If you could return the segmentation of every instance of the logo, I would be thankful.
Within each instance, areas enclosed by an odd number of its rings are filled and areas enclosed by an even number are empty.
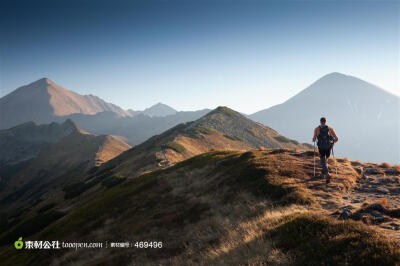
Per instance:
[[[20,238],[16,241],[15,241],[14,245],[17,250],[22,249],[24,244],[22,240],[22,237],[18,237]]]

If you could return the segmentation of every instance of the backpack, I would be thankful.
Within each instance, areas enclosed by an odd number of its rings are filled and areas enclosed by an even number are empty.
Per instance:
[[[320,131],[318,136],[317,139],[318,139],[317,144],[319,148],[326,149],[331,149],[333,146],[333,137],[330,133],[329,127],[326,125],[324,126],[319,126]]]

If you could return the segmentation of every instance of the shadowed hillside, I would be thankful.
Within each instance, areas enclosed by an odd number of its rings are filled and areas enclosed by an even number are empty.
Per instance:
[[[115,185],[73,209],[66,210],[64,201],[49,207],[54,212],[64,210],[63,215],[60,219],[25,239],[56,239],[66,241],[123,241],[161,241],[164,245],[161,249],[114,248],[70,250],[64,249],[55,251],[54,255],[44,251],[19,252],[12,248],[1,249],[0,257],[4,263],[15,265],[22,262],[32,264],[38,263],[102,265],[157,264],[161,265],[192,264],[208,265],[213,264],[231,265],[236,264],[292,264],[303,265],[338,264],[393,265],[400,263],[399,243],[383,235],[377,226],[352,219],[338,220],[325,203],[331,201],[340,202],[336,196],[356,187],[361,176],[358,163],[345,160],[339,161],[339,178],[333,180],[332,185],[326,186],[323,181],[312,179],[312,153],[278,149],[270,149],[263,151],[240,152],[230,151],[205,153],[179,163],[166,169],[155,171]],[[15,239],[18,225],[0,236],[1,241]],[[103,170],[92,177],[116,175],[115,169]],[[338,194],[330,197],[323,194],[326,189]],[[375,165],[370,165],[374,170],[391,169]]]
[[[13,159],[18,155],[31,155],[27,157],[19,158],[18,163],[10,160],[4,162],[0,170],[0,204],[2,212],[21,210],[22,207],[26,209],[48,198],[57,190],[61,189],[63,184],[79,181],[88,170],[113,158],[132,147],[116,137],[102,135],[98,136],[92,135],[80,130],[78,126],[71,121],[68,120],[62,124],[55,123],[44,125],[25,124],[18,127],[0,132],[0,143],[3,151],[7,148],[3,156],[16,154]]]
[[[51,146],[52,145],[73,132],[81,132],[80,128],[70,120],[66,120],[63,124],[54,123],[43,125],[39,125],[32,122],[28,122],[17,126],[7,130],[0,130],[0,167],[7,165],[12,165],[32,158],[38,155],[40,151]]]

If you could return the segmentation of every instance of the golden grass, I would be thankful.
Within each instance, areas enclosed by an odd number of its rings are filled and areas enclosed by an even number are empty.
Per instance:
[[[388,201],[387,198],[382,198],[378,200],[374,203],[376,203],[379,204],[385,207],[386,206],[388,205]]]
[[[383,168],[390,168],[391,167],[389,163],[385,162],[384,162],[379,165],[379,166]]]
[[[307,187],[313,176],[313,161],[312,152],[298,152],[286,149],[267,149],[248,152],[234,151],[212,152],[199,155],[168,168],[148,173],[111,188],[48,228],[38,236],[47,238],[68,239],[117,240],[159,240],[164,242],[165,246],[162,250],[143,250],[135,249],[67,252],[47,259],[55,265],[70,264],[96,265],[103,264],[142,265],[283,265],[304,263],[308,259],[315,263],[319,262],[314,257],[320,248],[322,256],[317,256],[320,262],[327,264],[346,264],[356,261],[358,256],[368,262],[373,261],[373,254],[383,262],[393,262],[396,254],[395,247],[384,239],[380,240],[365,226],[357,223],[339,222],[314,214],[321,211],[317,195]],[[359,175],[349,160],[337,160],[339,176],[335,181],[336,186],[349,190],[355,183]],[[295,246],[296,241],[288,236],[286,229],[298,238],[298,245],[307,246],[308,240],[315,244],[309,250]],[[342,260],[336,250],[346,254]],[[190,145],[185,145],[186,151],[190,150]],[[389,259],[381,258],[385,253]],[[381,248],[388,248],[388,254]],[[330,158],[330,166],[334,165]],[[358,253],[351,252],[356,249]]]
[[[400,165],[392,165],[392,169],[393,168],[399,172],[400,172]]]

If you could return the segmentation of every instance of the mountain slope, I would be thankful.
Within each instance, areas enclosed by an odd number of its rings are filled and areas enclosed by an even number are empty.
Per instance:
[[[0,185],[0,205],[2,211],[11,210],[16,210],[22,207],[27,208],[32,205],[36,204],[56,191],[60,191],[66,183],[79,182],[88,170],[105,162],[117,156],[131,147],[122,140],[115,137],[102,135],[98,136],[89,134],[81,130],[71,121],[67,121],[61,125],[54,123],[47,125],[34,126],[32,132],[36,132],[36,139],[45,139],[49,132],[54,132],[54,129],[63,129],[71,127],[75,130],[62,132],[66,135],[51,143],[39,143],[42,145],[31,145],[25,136],[24,142],[15,142],[19,145],[25,145],[24,150],[28,153],[32,155],[27,162],[12,172],[6,171],[2,168],[10,168],[7,164],[1,168]],[[30,137],[33,135],[29,130],[24,133]],[[28,150],[33,146],[35,151]]]
[[[59,141],[64,137],[74,132],[83,132],[77,125],[70,120],[66,120],[63,124],[54,123],[43,125],[36,124],[33,122],[28,122],[9,129],[0,131],[0,166],[15,164],[30,159],[37,156],[41,150],[49,147],[53,144]]]
[[[34,195],[39,194],[46,190],[46,186],[42,187],[43,183],[55,182],[57,188],[64,186],[66,193],[64,197],[69,198],[75,198],[89,190],[98,191],[101,187],[99,183],[119,182],[130,178],[134,178],[147,171],[153,171],[170,165],[202,153],[214,150],[246,150],[260,147],[306,149],[309,147],[283,137],[273,130],[249,120],[240,114],[226,107],[219,107],[196,121],[181,124],[159,135],[154,136],[147,141],[126,151],[98,167],[93,168],[90,175],[84,180],[87,170],[104,158],[106,153],[116,149],[114,143],[113,148],[104,147],[105,143],[103,136],[93,136],[89,134],[73,133],[65,137],[60,141],[41,153],[28,164],[24,169],[5,179],[6,188],[0,196],[0,203],[9,204],[11,199],[18,195],[26,201],[33,198],[31,193],[25,193],[28,185],[30,191],[34,190]],[[102,175],[98,173],[107,172],[112,168],[112,174]],[[63,197],[59,189],[58,193],[56,197]],[[12,206],[20,206],[20,200]],[[128,147],[122,146],[117,153]],[[111,158],[118,154],[112,154]]]
[[[235,151],[216,151],[199,155],[163,170],[155,171],[110,187],[73,209],[66,207],[66,201],[60,201],[30,218],[28,223],[50,214],[61,213],[56,221],[41,219],[39,223],[40,229],[33,227],[25,231],[24,240],[49,239],[71,242],[101,242],[104,246],[108,240],[108,248],[99,249],[63,249],[52,252],[19,252],[9,245],[0,250],[0,259],[10,265],[43,263],[62,265],[72,261],[77,264],[126,265],[134,264],[147,265],[176,265],[189,264],[212,265],[286,265],[290,264],[299,265],[397,265],[400,261],[399,243],[388,238],[398,232],[388,228],[386,236],[379,231],[376,225],[348,220],[339,220],[329,214],[331,208],[343,206],[339,196],[344,196],[360,176],[358,171],[361,164],[344,160],[338,162],[340,178],[334,179],[331,185],[325,186],[322,180],[312,180],[312,152],[297,152],[290,150],[269,149],[264,151],[241,152]],[[14,242],[19,236],[23,223],[13,225],[7,232],[0,235],[0,244]],[[161,242],[162,247],[135,248],[135,243],[142,241]],[[112,248],[109,243],[129,241],[129,248]],[[114,169],[103,170],[92,178],[114,174]],[[368,166],[380,172],[383,168],[376,165]]]
[[[34,121],[40,123],[45,123],[53,121],[54,117],[60,116],[64,116],[76,113],[87,114],[93,114],[105,111],[111,111],[121,116],[130,116],[128,112],[115,105],[108,103],[97,97],[92,95],[85,95],[83,96],[63,88],[47,78],[43,78],[30,84],[18,88],[0,99],[0,129],[5,129],[29,121]]]
[[[112,167],[116,173],[126,176],[134,176],[140,174],[145,171],[151,170],[184,160],[193,156],[199,154],[213,150],[245,150],[262,147],[269,148],[287,148],[308,149],[308,146],[286,138],[275,131],[265,126],[255,122],[232,110],[226,107],[219,107],[195,121],[180,124],[160,134],[153,137],[141,144],[122,154],[109,162],[104,168]]]
[[[319,123],[319,118],[323,116],[327,117],[328,122],[336,131],[340,140],[335,147],[336,154],[358,160],[396,163],[400,163],[400,131],[400,114],[399,110],[400,98],[389,93],[371,84],[357,78],[337,73],[332,73],[323,77],[298,94],[283,103],[250,115],[251,119],[268,125],[285,135],[300,141],[309,143],[313,134],[313,130]]]

